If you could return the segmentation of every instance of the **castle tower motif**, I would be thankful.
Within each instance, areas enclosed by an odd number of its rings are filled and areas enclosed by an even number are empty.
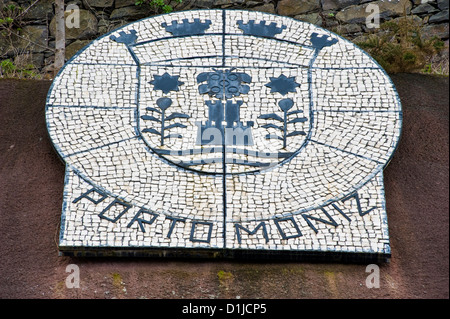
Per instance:
[[[219,70],[213,69],[215,72],[205,72],[198,75],[197,82],[204,84],[199,85],[199,93],[208,95],[218,99],[206,101],[208,108],[208,119],[205,123],[201,122],[197,122],[198,130],[196,145],[240,145],[249,146],[253,145],[253,141],[251,128],[254,123],[249,121],[244,124],[240,119],[240,108],[244,101],[239,100],[234,103],[230,98],[249,93],[250,87],[242,83],[251,83],[251,78],[247,73],[233,72],[234,68],[226,70]]]

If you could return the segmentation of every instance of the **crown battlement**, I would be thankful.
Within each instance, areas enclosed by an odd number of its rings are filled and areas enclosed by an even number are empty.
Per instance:
[[[276,23],[272,22],[267,25],[265,20],[260,21],[257,25],[254,20],[250,20],[245,24],[242,20],[238,20],[237,23],[239,27],[246,35],[250,35],[268,37],[273,37],[278,34],[282,33],[283,30],[287,28],[285,25],[281,25],[279,28]]]
[[[327,35],[320,35],[320,36],[316,33],[315,32],[311,34],[310,40],[312,44],[313,47],[318,50],[322,49],[324,47],[330,46],[338,42],[338,40],[330,37]]]
[[[174,36],[182,36],[193,35],[204,34],[206,30],[211,26],[211,20],[206,20],[205,22],[201,22],[199,18],[195,18],[193,22],[191,22],[187,19],[183,19],[181,24],[175,20],[172,21],[171,25],[169,25],[165,22],[160,25],[165,28],[167,32],[171,33]]]

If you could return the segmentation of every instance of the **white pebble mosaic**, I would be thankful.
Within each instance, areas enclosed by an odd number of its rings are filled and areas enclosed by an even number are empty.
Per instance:
[[[231,256],[246,253],[299,256],[311,254],[336,257],[347,254],[386,259],[391,257],[383,181],[383,170],[395,152],[401,134],[402,114],[400,101],[390,78],[371,57],[347,40],[316,26],[289,18],[258,12],[235,10],[198,10],[161,15],[134,22],[94,41],[71,59],[56,77],[47,97],[46,117],[49,134],[56,149],[66,164],[66,175],[59,247],[63,254],[109,253],[123,251],[136,255],[159,251],[183,251],[181,256],[204,250]]]

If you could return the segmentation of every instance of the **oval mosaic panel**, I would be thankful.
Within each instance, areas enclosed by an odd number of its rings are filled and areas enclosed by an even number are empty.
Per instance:
[[[371,57],[350,42],[322,28],[289,18],[257,12],[234,10],[201,10],[174,13],[152,17],[132,23],[95,40],[68,61],[55,79],[48,95],[46,110],[48,130],[55,147],[67,166],[60,248],[69,252],[101,247],[107,250],[189,248],[220,250],[356,253],[366,252],[386,256],[390,254],[382,175],[383,170],[393,155],[400,137],[402,114],[399,98],[389,77]]]

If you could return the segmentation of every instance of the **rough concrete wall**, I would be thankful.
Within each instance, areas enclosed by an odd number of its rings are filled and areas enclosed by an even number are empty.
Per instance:
[[[174,0],[165,2],[173,6],[174,11],[213,8],[240,9],[257,10],[292,17],[299,20],[306,21],[338,33],[351,40],[360,40],[369,32],[375,30],[367,27],[366,19],[373,11],[369,5],[377,5],[379,9],[380,22],[397,18],[406,14],[422,25],[424,35],[428,37],[437,36],[448,44],[449,32],[448,16],[449,0],[284,0],[184,0],[180,3]],[[20,37],[13,37],[13,43],[0,35],[0,61],[7,58],[14,59],[16,63],[28,64],[32,62],[41,73],[52,72],[54,57],[55,40],[54,29],[54,5],[52,0],[40,0],[21,17],[22,26],[20,32]],[[136,0],[75,0],[66,2],[66,6],[75,5],[79,8],[80,28],[66,28],[66,60],[92,40],[106,33],[126,24],[158,13],[155,9],[148,6],[135,6]],[[11,3],[26,8],[37,0],[2,0],[0,6]],[[70,20],[70,11],[65,13]]]

